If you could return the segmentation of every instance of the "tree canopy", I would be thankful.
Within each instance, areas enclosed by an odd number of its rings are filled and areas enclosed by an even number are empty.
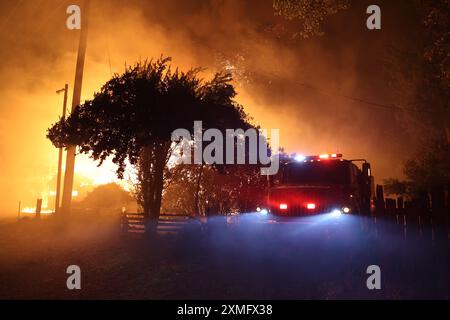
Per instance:
[[[201,69],[192,69],[187,72],[172,71],[169,65],[171,58],[161,58],[155,61],[140,62],[127,68],[122,75],[115,74],[92,99],[77,107],[66,120],[55,123],[48,131],[47,137],[58,147],[65,147],[69,145],[78,145],[81,153],[88,153],[101,164],[108,156],[113,155],[113,162],[118,165],[117,175],[122,178],[125,167],[125,159],[128,158],[131,164],[136,164],[142,147],[158,141],[170,141],[171,132],[177,128],[191,129],[194,120],[204,120],[204,126],[224,127],[228,125],[232,127],[249,127],[249,120],[242,107],[233,100],[236,94],[231,82],[231,76],[227,74],[216,74],[211,81],[203,82],[198,75]]]
[[[299,35],[304,38],[308,38],[310,36],[323,34],[322,25],[325,19],[335,14],[339,11],[348,8],[348,0],[322,0],[317,1],[303,0],[273,0],[273,6],[275,13],[289,20],[300,20],[302,25],[302,30],[299,30]]]
[[[231,82],[231,75],[218,73],[208,82],[199,78],[200,68],[187,71],[172,70],[170,64],[171,58],[163,57],[158,59],[141,62],[127,68],[123,74],[115,74],[112,79],[105,83],[99,92],[94,94],[94,98],[75,108],[68,118],[55,123],[48,130],[47,136],[56,147],[64,147],[77,144],[80,152],[88,154],[101,165],[108,156],[112,156],[112,161],[118,165],[117,174],[119,178],[123,178],[127,160],[139,169],[140,193],[143,198],[143,206],[146,213],[153,212],[154,217],[159,214],[163,184],[163,172],[172,151],[171,133],[176,129],[182,128],[193,131],[193,121],[201,120],[205,129],[212,127],[221,130],[239,128],[245,129],[251,127],[249,116],[243,111],[243,107],[235,102],[236,93]]]
[[[395,194],[404,194],[414,196],[422,192],[426,192],[439,187],[448,190],[450,182],[450,142],[450,103],[449,61],[450,36],[448,29],[450,22],[450,0],[436,1],[413,1],[418,14],[422,20],[417,37],[420,41],[411,49],[407,51],[394,48],[388,69],[391,73],[392,81],[396,88],[403,104],[418,112],[403,114],[411,131],[420,139],[418,151],[413,157],[405,161],[404,168],[405,180],[389,179],[384,182],[386,193]]]

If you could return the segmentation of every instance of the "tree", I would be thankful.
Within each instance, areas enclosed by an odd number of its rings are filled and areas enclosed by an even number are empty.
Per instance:
[[[94,209],[112,209],[119,210],[123,207],[129,206],[134,200],[131,194],[115,183],[110,183],[98,186],[90,192],[87,195],[84,199],[77,203],[77,206],[80,207]]]
[[[449,125],[450,113],[450,83],[449,79],[450,71],[450,61],[448,55],[450,48],[450,36],[447,29],[450,24],[450,0],[436,1],[414,1],[415,14],[420,17],[421,21],[417,28],[414,46],[406,50],[393,47],[386,64],[391,79],[391,83],[397,93],[399,104],[410,110],[412,109],[417,112],[405,113],[404,118],[408,126],[414,128],[414,132],[420,131],[420,135],[426,135],[425,141],[440,138],[445,139]]]
[[[173,212],[185,214],[190,214],[194,212],[201,215],[218,214],[228,214],[232,212],[238,212],[242,213],[255,211],[256,207],[262,205],[265,199],[267,183],[267,176],[260,174],[260,165],[234,165],[218,170],[212,166],[208,165],[197,165],[193,166],[181,164],[172,168],[172,180],[169,186],[165,189],[163,199],[163,209],[167,212]]]
[[[273,7],[276,13],[290,20],[296,19],[301,21],[303,29],[299,31],[299,36],[306,38],[310,36],[323,34],[322,28],[322,24],[325,19],[341,10],[348,9],[348,0],[320,0],[316,1],[306,0],[273,0]]]
[[[101,165],[108,156],[113,156],[112,161],[118,165],[117,176],[123,178],[127,160],[138,170],[138,199],[143,208],[145,216],[155,219],[159,217],[164,180],[164,170],[175,145],[171,140],[171,133],[178,128],[192,129],[195,120],[202,120],[204,128],[247,128],[251,126],[249,117],[234,100],[236,93],[231,83],[231,75],[218,73],[209,81],[202,81],[199,77],[200,69],[192,69],[186,72],[170,69],[170,58],[162,57],[156,60],[140,62],[126,69],[122,75],[115,74],[92,99],[77,107],[66,120],[61,120],[49,128],[47,136],[56,147],[64,147],[77,144],[80,152],[88,154]]]
[[[280,18],[275,18],[257,25],[256,29],[262,31],[261,35],[261,39],[265,39],[269,33],[277,39],[276,43],[281,43],[288,45],[300,39],[304,39],[315,36],[320,36],[324,34],[323,27],[327,19],[341,11],[346,10],[349,6],[349,0],[272,0],[272,6],[274,14]],[[254,53],[253,43],[245,40],[230,48],[216,52],[216,56],[215,63],[218,68],[232,73],[235,80],[240,86],[254,82],[259,82],[267,77],[267,82],[270,83],[273,77],[273,72],[262,72],[264,68],[254,68],[254,60],[252,56],[252,52]],[[276,63],[270,67],[270,70],[281,69],[276,67]],[[267,45],[272,45],[268,41]]]
[[[445,140],[440,139],[429,141],[429,144],[423,146],[417,154],[415,158],[409,159],[405,161],[404,168],[405,180],[391,179],[384,180],[385,189],[388,194],[392,194],[405,195],[413,197],[423,193],[428,193],[437,188],[443,188],[447,187],[450,180],[450,163],[449,159],[450,153],[450,146]]]
[[[434,65],[434,75],[438,80],[442,88],[447,94],[447,98],[449,97],[450,81],[450,59],[449,55],[450,49],[450,35],[449,31],[450,21],[450,0],[433,1],[427,0],[422,3],[424,14],[423,22],[428,35],[424,51],[424,57],[426,61]]]
[[[428,193],[437,188],[444,190],[450,186],[450,164],[448,160],[450,155],[449,137],[450,113],[450,83],[449,79],[450,62],[448,53],[450,48],[450,36],[448,29],[450,22],[450,0],[437,1],[427,0],[414,2],[417,12],[421,19],[415,47],[407,51],[394,48],[391,58],[387,65],[390,72],[392,82],[398,90],[399,98],[408,109],[412,109],[417,112],[404,113],[405,122],[419,140],[419,146],[417,154],[412,158],[405,161],[404,168],[406,180],[402,181],[393,179],[384,182],[388,193],[400,193],[414,196],[423,192]]]

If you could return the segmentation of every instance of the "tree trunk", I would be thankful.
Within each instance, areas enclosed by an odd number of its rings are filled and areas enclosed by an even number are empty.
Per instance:
[[[195,214],[200,215],[199,200],[199,196],[201,181],[202,177],[203,169],[204,164],[202,163],[200,166],[199,172],[196,183],[195,200],[194,206]]]
[[[151,206],[152,191],[151,184],[151,168],[152,148],[149,146],[147,146],[142,149],[138,167],[139,187],[138,194],[138,198],[143,210],[144,217],[148,218],[150,216]]]
[[[150,218],[155,219],[159,219],[161,204],[163,187],[164,183],[164,170],[166,163],[166,159],[170,145],[166,142],[162,142],[155,150],[154,176],[153,193],[153,200],[152,209],[150,213]]]
[[[143,148],[139,165],[139,184],[140,182],[139,197],[143,209],[145,218],[155,221],[159,218],[163,187],[164,171],[168,154],[170,147],[170,142],[163,142],[159,141]]]

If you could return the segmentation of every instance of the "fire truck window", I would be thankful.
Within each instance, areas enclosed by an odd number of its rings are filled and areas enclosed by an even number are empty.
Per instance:
[[[358,168],[353,164],[351,164],[351,185],[353,186],[357,186],[358,184]]]
[[[348,184],[350,181],[350,169],[348,163],[335,161],[322,161],[324,162],[292,163],[287,165],[284,172],[283,183],[292,185],[299,184]]]

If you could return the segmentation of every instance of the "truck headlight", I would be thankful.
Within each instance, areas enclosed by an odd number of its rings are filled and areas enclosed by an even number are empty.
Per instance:
[[[332,215],[337,217],[341,215],[342,213],[342,211],[338,209],[334,209],[331,213]]]

